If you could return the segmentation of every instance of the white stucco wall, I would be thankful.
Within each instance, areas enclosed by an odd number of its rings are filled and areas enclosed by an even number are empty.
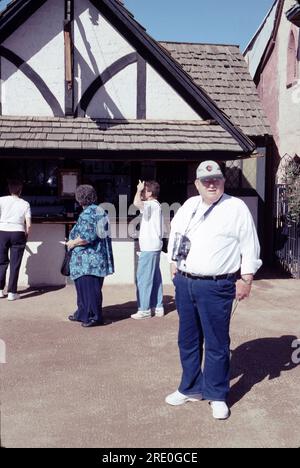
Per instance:
[[[285,14],[283,14],[278,33],[278,65],[279,87],[279,120],[278,124],[279,138],[279,151],[282,158],[287,154],[293,156],[296,154],[300,155],[300,79],[297,84],[287,89],[287,53],[291,27],[292,25],[286,18]],[[284,11],[286,11],[296,3],[292,0],[285,0]],[[298,61],[299,73],[300,78],[300,64]],[[297,32],[299,35],[299,28]]]
[[[76,106],[84,92],[97,76],[105,70],[117,60],[135,51],[123,36],[112,26],[106,20],[88,0],[83,0],[75,4],[75,24],[74,28],[76,97]],[[137,85],[137,66],[134,64],[129,66],[114,77],[95,94],[87,110],[87,115],[91,117],[106,118],[121,118],[136,119]],[[146,118],[151,119],[168,119],[180,120],[185,119],[197,120],[201,119],[193,110],[151,66],[147,65]]]
[[[60,0],[52,0],[47,2],[42,6],[10,36],[3,42],[3,46],[15,53],[30,65],[44,81],[59,102],[63,110],[64,106],[64,40],[62,26],[64,15],[64,3]],[[1,64],[2,86],[2,111],[4,115],[31,115],[52,116],[53,112],[33,83],[22,72],[22,67],[20,70],[3,58]]]
[[[87,109],[86,115],[93,118],[130,119],[135,119],[137,111],[137,89],[136,85],[137,77],[137,67],[135,63],[128,66],[116,75],[97,91]]]
[[[74,62],[75,84],[75,105],[77,106],[84,92],[93,81],[98,76],[117,60],[135,51],[129,43],[118,32],[114,27],[110,25],[107,21],[88,0],[75,1],[74,22]],[[121,77],[118,75],[99,90],[93,98],[88,109],[87,115],[91,117],[106,118],[136,118],[136,64],[127,68],[120,73]]]
[[[65,224],[33,224],[31,232],[22,261],[19,278],[18,286],[34,286],[47,285],[49,286],[66,284],[66,278],[59,273],[64,255],[64,247],[61,242],[65,237]]]
[[[178,94],[148,63],[147,66],[147,81],[146,104],[147,113],[146,114],[147,119],[183,120],[202,120],[201,118]]]
[[[37,88],[30,79],[25,76],[22,71],[16,67],[10,62],[3,58],[1,60],[3,86],[2,87],[2,111],[3,115],[34,116],[53,116],[52,110]]]
[[[64,13],[64,2],[60,0],[49,0],[33,14],[10,36],[4,41],[3,45],[18,56],[36,72],[59,103],[58,110],[54,111],[33,82],[19,69],[5,58],[1,58],[2,88],[2,115],[47,116],[59,115],[64,112],[65,102],[65,60],[63,27]],[[89,0],[76,0],[74,12],[74,88],[75,98],[74,103],[76,108],[83,94],[94,80],[118,60],[135,51],[125,38],[102,16]],[[125,68],[106,83],[94,96],[88,106],[87,115],[96,118],[135,119],[137,114],[137,65],[134,63]],[[199,116],[151,66],[147,65],[146,104],[146,119],[184,120],[202,120]]]
[[[19,278],[18,285],[22,287],[33,287],[46,285],[50,286],[66,284],[66,278],[60,274],[60,270],[64,255],[64,247],[62,243],[65,238],[65,224],[33,224],[30,235],[22,261]],[[115,265],[115,274],[109,276],[105,279],[107,284],[129,284],[133,285],[135,282],[135,270],[134,266],[135,258],[135,242],[132,240],[113,241],[112,245],[113,249]]]

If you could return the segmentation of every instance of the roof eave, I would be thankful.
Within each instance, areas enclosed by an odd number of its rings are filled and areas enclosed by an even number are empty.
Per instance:
[[[286,16],[288,20],[289,21],[298,27],[300,27],[300,5],[298,4],[299,5],[295,5],[290,9],[286,12]]]
[[[172,58],[168,52],[146,33],[145,29],[137,22],[134,19],[130,12],[120,3],[112,0],[90,0],[94,5],[124,36],[136,49],[168,82],[172,83],[174,88],[188,103],[194,110],[205,118],[213,118],[231,135],[241,148],[241,152],[247,156],[251,154],[255,149],[255,144],[238,127],[233,124],[229,118],[216,104],[203,89],[197,86],[190,77],[176,61]],[[48,0],[16,0],[16,2],[8,7],[0,17],[0,43],[4,40],[35,11]]]
[[[6,8],[0,15],[0,43],[1,43],[10,36],[15,29],[16,29],[39,8],[48,0],[17,0],[13,3],[8,4]]]
[[[214,118],[235,140],[240,145],[242,152],[249,156],[255,149],[255,145],[239,128],[234,125],[224,112],[220,110],[213,100],[208,96],[206,92],[195,84],[191,78],[161,45],[147,34],[144,28],[139,25],[132,17],[124,13],[124,7],[118,3],[108,0],[90,0],[108,20],[109,19],[126,38],[136,49],[138,53],[147,58],[148,62],[165,77],[168,81],[173,83],[180,95],[184,97],[194,110],[199,113],[204,110],[206,114],[205,118]]]

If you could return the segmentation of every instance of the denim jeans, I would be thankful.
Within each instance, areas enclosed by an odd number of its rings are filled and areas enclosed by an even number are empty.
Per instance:
[[[137,294],[138,310],[141,310],[145,311],[155,307],[163,307],[163,300],[162,279],[160,269],[160,251],[144,251],[140,253],[138,264],[136,281],[137,289]]]
[[[175,299],[179,316],[179,328],[178,343],[183,371],[179,391],[186,395],[197,395],[201,394],[204,399],[216,401],[226,401],[229,390],[230,339],[229,332],[230,318],[235,292],[235,279],[207,280],[197,280],[187,278],[177,273],[174,279],[176,291]]]

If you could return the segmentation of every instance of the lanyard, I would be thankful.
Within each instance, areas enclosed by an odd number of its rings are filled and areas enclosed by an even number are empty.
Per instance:
[[[219,203],[223,196],[223,194],[217,201],[208,207],[208,208],[201,217],[199,221],[203,220],[204,221],[208,216],[215,206]],[[201,200],[193,212],[187,227],[184,234],[185,235],[189,232],[189,228],[192,221],[197,212],[199,207],[201,203]]]

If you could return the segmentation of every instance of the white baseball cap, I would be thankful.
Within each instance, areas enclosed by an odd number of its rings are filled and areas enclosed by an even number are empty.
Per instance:
[[[197,179],[216,178],[220,178],[224,179],[224,176],[219,165],[214,161],[210,160],[200,163],[200,164],[197,169],[196,174]]]

